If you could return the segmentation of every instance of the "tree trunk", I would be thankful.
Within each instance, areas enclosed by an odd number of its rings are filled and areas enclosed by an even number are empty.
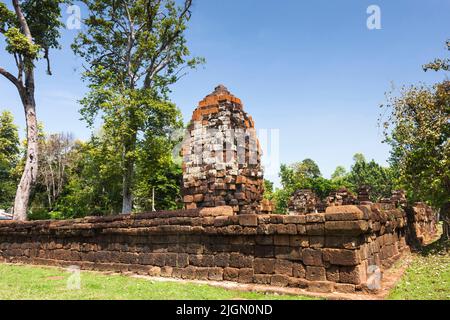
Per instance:
[[[122,214],[128,214],[132,212],[132,203],[133,203],[131,187],[132,187],[134,161],[131,159],[129,159],[125,161],[125,165],[123,179],[123,197],[122,210]]]
[[[442,216],[443,224],[443,232],[441,236],[441,239],[446,240],[450,239],[450,202],[446,202],[441,208],[440,213],[441,218]]]
[[[34,97],[34,82],[32,86],[27,88],[25,93],[22,96],[22,101],[24,106],[27,130],[27,151],[24,170],[19,184],[17,189],[14,206],[14,220],[18,220],[23,221],[27,220],[27,212],[31,190],[37,178],[38,162],[38,127],[36,115],[36,107]]]
[[[133,202],[132,189],[134,170],[134,165],[135,159],[134,155],[136,148],[136,141],[137,137],[136,134],[132,134],[127,140],[124,145],[123,166],[123,191],[122,214],[128,214],[132,212]]]

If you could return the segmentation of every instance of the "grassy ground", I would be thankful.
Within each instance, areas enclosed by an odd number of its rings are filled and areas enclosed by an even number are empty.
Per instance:
[[[190,284],[184,284],[172,282],[157,282],[118,275],[106,275],[90,272],[81,272],[81,290],[67,290],[67,283],[70,273],[58,268],[46,268],[29,266],[0,264],[0,300],[15,299],[61,299],[65,300],[74,299],[95,299],[108,300],[121,299],[132,300],[136,299],[157,300],[176,300],[180,299],[195,300],[222,299],[226,300],[237,299],[268,300],[285,299],[312,299],[304,296],[289,296],[249,292],[243,292],[223,289],[206,285]]]
[[[426,247],[418,253],[414,254],[413,261],[406,271],[404,275],[397,285],[390,293],[388,299],[407,300],[450,300],[450,242],[437,241]]]

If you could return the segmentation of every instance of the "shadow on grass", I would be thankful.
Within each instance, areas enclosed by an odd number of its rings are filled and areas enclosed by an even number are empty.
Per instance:
[[[438,255],[444,255],[450,252],[450,240],[447,240],[439,239],[429,244],[418,249],[417,248],[417,252],[423,256]]]

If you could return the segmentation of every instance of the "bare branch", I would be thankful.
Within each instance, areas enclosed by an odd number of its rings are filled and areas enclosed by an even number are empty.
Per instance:
[[[19,92],[21,95],[24,89],[23,84],[13,75],[4,69],[0,67],[0,74],[10,81],[16,86],[19,91]]]

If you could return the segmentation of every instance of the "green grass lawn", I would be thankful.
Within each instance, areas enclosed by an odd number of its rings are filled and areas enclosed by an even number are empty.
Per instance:
[[[402,278],[396,286],[390,293],[388,299],[411,300],[450,300],[450,242],[436,242],[424,248],[421,252],[415,254],[412,263],[408,268]]]
[[[176,300],[180,299],[195,300],[222,299],[226,300],[237,299],[267,300],[284,299],[312,299],[310,297],[267,294],[259,292],[244,292],[224,289],[206,285],[184,283],[152,281],[145,279],[141,279],[120,275],[107,275],[91,272],[81,272],[81,289],[77,290],[67,289],[67,283],[70,273],[58,268],[47,268],[31,266],[0,264],[0,300],[13,299],[93,299],[110,300],[117,299]]]

